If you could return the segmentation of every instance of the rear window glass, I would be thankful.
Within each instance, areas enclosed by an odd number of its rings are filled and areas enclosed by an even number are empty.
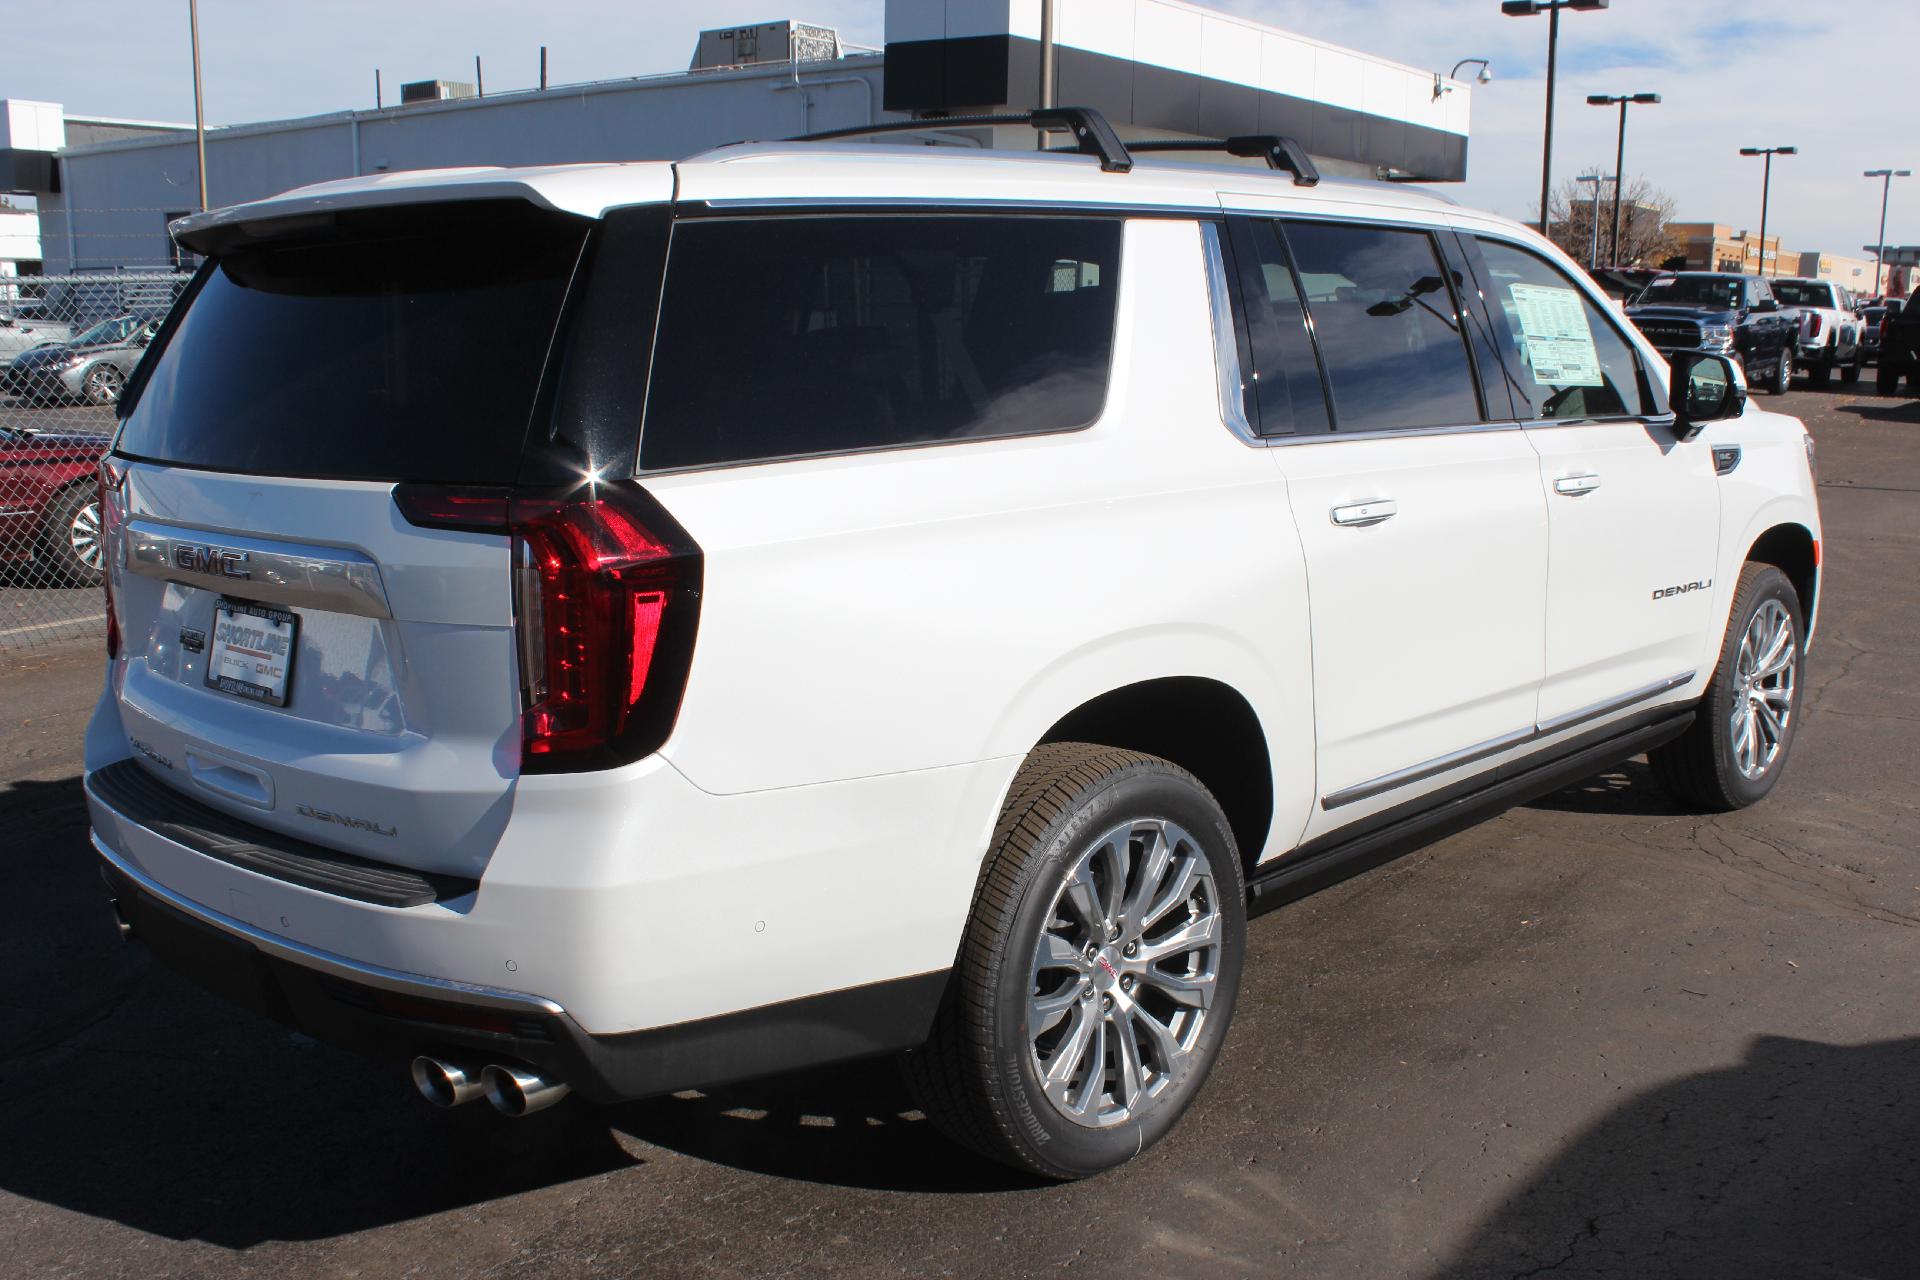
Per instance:
[[[522,204],[489,202],[342,213],[303,234],[234,247],[218,255],[153,367],[116,441],[121,454],[195,468],[303,477],[497,484],[514,480],[558,317],[589,223]]]
[[[681,221],[673,232],[641,442],[642,469],[658,470],[1067,430],[1090,424],[1103,407],[1111,361],[1122,227],[1120,220],[1061,217],[774,217]]]

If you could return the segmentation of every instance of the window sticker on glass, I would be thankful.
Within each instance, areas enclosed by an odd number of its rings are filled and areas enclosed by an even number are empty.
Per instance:
[[[1517,313],[1523,343],[1534,381],[1541,386],[1601,386],[1604,382],[1600,362],[1579,294],[1573,290],[1514,282],[1508,285]]]

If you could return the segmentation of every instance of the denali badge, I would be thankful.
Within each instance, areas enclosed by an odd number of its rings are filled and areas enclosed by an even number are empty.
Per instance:
[[[316,820],[389,837],[396,835],[396,827],[383,826],[369,819],[342,815],[307,805],[302,803],[295,806],[296,812],[303,816]]]
[[[1712,584],[1711,578],[1654,590],[1650,599],[1659,600],[1710,588]]]
[[[174,767],[172,761],[150,745],[136,738],[129,737],[128,741],[132,748],[159,766],[170,770]]]
[[[210,545],[195,545],[176,543],[171,550],[174,566],[185,571],[243,579],[250,578],[249,553]]]

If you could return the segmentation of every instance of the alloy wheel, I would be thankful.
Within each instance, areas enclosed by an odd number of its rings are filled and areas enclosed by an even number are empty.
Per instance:
[[[1769,598],[1760,605],[1743,634],[1734,669],[1734,704],[1730,718],[1731,742],[1735,766],[1749,782],[1760,779],[1779,757],[1793,713],[1798,650],[1790,614],[1781,602]]]
[[[1074,1123],[1100,1128],[1136,1119],[1164,1097],[1194,1052],[1217,992],[1224,927],[1216,879],[1205,851],[1187,830],[1160,818],[1139,818],[1105,832],[1075,863],[1056,892],[1033,956],[1027,1027],[1033,1064],[1049,1102]]]
[[[89,570],[98,572],[102,567],[103,555],[99,506],[97,501],[89,501],[75,511],[66,530],[68,545],[75,560]]]
[[[103,363],[95,366],[87,372],[84,382],[85,398],[91,403],[98,405],[114,404],[118,400],[124,379],[115,366]]]

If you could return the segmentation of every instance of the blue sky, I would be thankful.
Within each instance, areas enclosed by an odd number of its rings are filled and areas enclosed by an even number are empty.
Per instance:
[[[1777,161],[1769,228],[1784,235],[1787,248],[1858,254],[1876,233],[1878,185],[1859,176],[1868,167],[1920,167],[1920,138],[1909,83],[1920,70],[1920,0],[1616,0],[1608,11],[1563,14],[1555,168],[1562,175],[1612,164],[1615,112],[1585,106],[1587,93],[1660,91],[1665,103],[1632,111],[1627,166],[1678,198],[1680,218],[1758,226],[1761,164],[1736,155],[1741,145],[1799,145],[1802,155]],[[382,67],[389,89],[406,79],[471,77],[474,54],[483,56],[489,89],[523,88],[536,82],[538,46],[547,44],[556,83],[683,69],[699,27],[789,16],[836,25],[846,39],[880,44],[884,0],[577,0],[534,6],[520,0],[201,0],[208,114],[216,124],[372,106],[374,67]],[[1496,0],[1209,0],[1216,7],[1421,67],[1445,69],[1462,57],[1491,57],[1496,81],[1475,92],[1469,181],[1452,194],[1467,203],[1526,218],[1537,198],[1547,20],[1503,18]],[[21,2],[9,5],[0,96],[54,100],[82,113],[191,120],[192,106],[185,5],[177,0],[93,0],[83,9]],[[1896,184],[1888,240],[1920,244],[1920,177]]]

